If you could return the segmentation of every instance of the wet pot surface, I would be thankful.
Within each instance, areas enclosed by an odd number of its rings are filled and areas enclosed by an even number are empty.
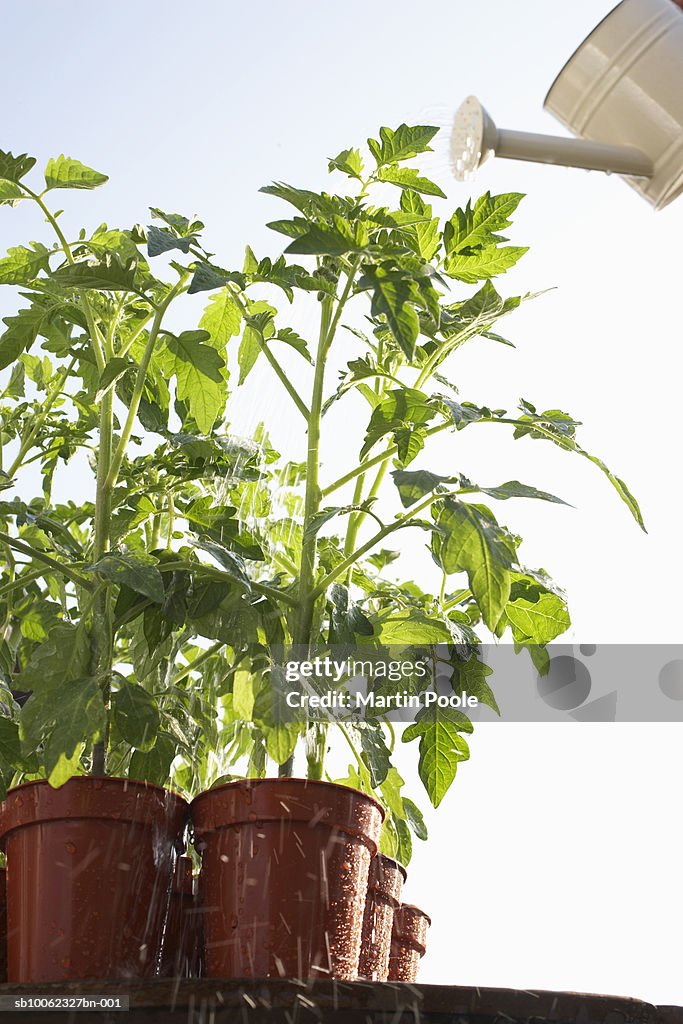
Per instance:
[[[172,873],[175,845],[180,839],[187,805],[178,797],[158,787],[116,779],[75,778],[56,791],[44,783],[29,783],[10,792],[2,816],[3,845],[7,856],[8,921],[8,977],[12,982],[36,982],[93,978],[151,977],[155,974]]]
[[[371,856],[376,852],[383,813],[376,801],[359,792],[329,783],[300,780],[254,780],[229,784],[199,796],[192,806],[193,822],[202,854],[200,893],[205,940],[205,973],[212,977],[292,977],[327,976],[351,981],[357,976],[363,914]]]

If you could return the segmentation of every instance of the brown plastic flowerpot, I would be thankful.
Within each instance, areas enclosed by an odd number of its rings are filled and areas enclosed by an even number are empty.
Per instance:
[[[379,802],[358,791],[326,782],[297,779],[264,779],[232,782],[199,795],[190,805],[196,844],[203,855],[199,891],[204,933],[204,974],[209,977],[330,977],[346,981],[357,977],[363,915],[371,857],[375,855],[384,813]]]
[[[406,878],[406,871],[397,861],[379,853],[371,862],[363,923],[361,947],[358,976],[362,979],[372,981],[387,981],[388,971],[394,913],[399,908],[401,891]]]
[[[197,915],[195,909],[194,884],[192,862],[188,856],[182,855],[176,862],[164,935],[160,972],[163,977],[198,977],[199,941],[196,927]]]
[[[56,790],[44,781],[26,783],[9,792],[0,814],[0,843],[7,857],[8,908],[8,981],[35,983],[67,980],[149,977],[157,972],[163,926],[170,890],[175,847],[179,846],[187,816],[187,804],[182,798],[158,786],[116,778],[75,777]]]
[[[404,904],[394,913],[388,980],[402,982],[416,982],[421,958],[425,955],[427,930],[431,923],[430,917],[414,905]]]
[[[7,980],[7,914],[6,891],[6,868],[0,868],[0,983],[5,983]]]

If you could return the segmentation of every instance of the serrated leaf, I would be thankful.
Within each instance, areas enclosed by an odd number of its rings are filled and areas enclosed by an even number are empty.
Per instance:
[[[492,246],[474,250],[471,255],[456,254],[448,257],[444,264],[444,272],[449,276],[465,283],[473,283],[499,275],[514,266],[523,255],[528,251],[528,247],[506,246]]]
[[[571,620],[565,603],[559,595],[549,592],[539,594],[535,601],[523,598],[509,602],[504,612],[511,625],[515,642],[529,642],[542,645],[550,642],[570,628]]]
[[[394,184],[403,189],[408,189],[418,193],[446,198],[446,195],[438,185],[429,179],[422,177],[416,168],[400,168],[395,165],[379,169],[378,177],[380,181]]]
[[[367,228],[360,220],[352,224],[341,216],[335,215],[331,223],[321,222],[309,222],[306,232],[295,238],[284,252],[295,254],[320,255],[342,255],[352,252],[364,252],[369,242]]]
[[[433,705],[419,710],[416,721],[405,729],[402,738],[403,742],[410,742],[419,738],[419,756],[418,771],[433,806],[438,807],[455,778],[458,764],[469,757],[469,746],[460,734],[463,732],[472,733],[472,725],[465,715],[455,709],[449,708],[437,708]]]
[[[415,428],[424,427],[436,414],[437,408],[423,392],[410,388],[402,388],[389,390],[372,414],[360,456],[362,460],[377,442],[388,433],[396,433],[409,427],[408,433]]]
[[[108,176],[96,171],[77,160],[62,155],[54,159],[50,159],[45,170],[45,180],[47,189],[65,188],[86,189],[94,189],[108,181]]]
[[[404,123],[394,130],[384,126],[379,130],[380,140],[368,139],[368,146],[379,166],[400,162],[404,160],[413,158],[421,153],[431,151],[430,142],[438,132],[438,128],[430,126],[409,126]]]
[[[492,196],[487,192],[476,200],[473,209],[469,201],[465,209],[457,209],[445,226],[444,235],[444,243],[447,254],[458,253],[465,249],[490,245],[497,232],[508,227],[511,222],[510,218],[524,196],[518,193],[510,193]]]
[[[355,179],[362,180],[362,175],[363,163],[359,149],[347,149],[341,151],[336,157],[329,160],[328,167],[328,171],[338,170]]]
[[[150,225],[147,229],[147,249],[149,257],[153,257],[176,249],[187,254],[196,240],[194,236],[179,237],[164,229],[161,229],[154,225]]]
[[[218,351],[206,343],[209,336],[207,331],[186,331],[175,337],[166,338],[166,348],[171,357],[169,370],[176,376],[178,400],[188,403],[189,410],[201,432],[209,433],[225,405],[227,390],[224,378],[225,362]]]
[[[135,278],[137,266],[134,259],[129,259],[124,263],[117,253],[105,253],[101,260],[81,262],[64,266],[53,272],[52,279],[61,284],[78,289],[90,289],[108,291],[123,291],[140,292]]]
[[[33,243],[33,249],[22,246],[8,248],[8,255],[0,260],[0,284],[9,284],[13,285],[30,283],[42,271],[49,272],[49,250],[43,245],[39,243]]]
[[[133,747],[142,751],[151,750],[155,744],[160,724],[159,713],[152,695],[140,685],[126,681],[122,681],[119,689],[111,696],[112,711],[118,730],[125,741]]]
[[[26,154],[22,154],[15,156],[10,152],[0,150],[0,179],[6,179],[15,183],[19,182],[32,168],[36,164],[36,159]]]
[[[449,574],[465,570],[471,589],[486,625],[494,632],[509,599],[511,586],[511,571],[516,559],[515,541],[510,534],[498,525],[491,512],[484,506],[469,504],[448,497],[435,512],[436,531],[433,535],[432,548],[436,561]]]
[[[402,271],[379,265],[367,265],[357,287],[371,290],[371,312],[373,316],[385,316],[390,329],[397,343],[408,358],[412,359],[419,330],[419,319],[413,304],[419,302],[419,294],[413,281],[407,278]]]
[[[241,328],[242,316],[241,310],[229,288],[225,287],[214,295],[210,299],[199,322],[199,328],[208,334],[207,342],[224,356],[230,338],[239,334]]]

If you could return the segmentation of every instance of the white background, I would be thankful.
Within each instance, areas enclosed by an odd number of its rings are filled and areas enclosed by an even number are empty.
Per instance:
[[[112,175],[106,190],[69,199],[65,225],[121,224],[146,221],[149,204],[203,216],[209,226],[208,244],[223,265],[238,264],[247,240],[260,254],[277,252],[280,240],[261,225],[285,214],[281,205],[255,190],[273,178],[308,187],[329,187],[324,159],[401,120],[446,125],[466,94],[477,93],[502,127],[562,132],[541,107],[544,94],[568,55],[611,6],[609,0],[549,3],[538,0],[435,0],[424,6],[402,0],[317,4],[311,0],[183,3],[154,0],[109,6],[77,0],[68,5],[3,5],[3,77],[12,99],[3,105],[0,145],[45,159],[64,151]],[[483,167],[471,190],[528,192],[512,228],[512,242],[532,245],[531,253],[500,285],[505,294],[557,286],[503,325],[518,350],[475,342],[451,370],[465,400],[512,407],[521,394],[543,408],[562,407],[584,422],[582,442],[626,480],[641,502],[649,533],[643,535],[595,468],[549,446],[505,439],[495,427],[443,439],[422,465],[463,472],[489,485],[514,477],[558,493],[578,506],[575,510],[522,502],[501,507],[504,521],[524,534],[527,564],[545,566],[569,591],[576,642],[676,642],[680,635],[680,314],[682,201],[658,215],[623,183],[597,174],[500,162]],[[502,725],[480,726],[472,741],[472,756],[437,815],[430,815],[431,840],[416,852],[407,895],[431,913],[434,922],[422,979],[444,983],[607,991],[663,1002],[683,1002],[681,944],[680,794],[683,764],[679,729],[672,725]],[[256,371],[252,389],[231,411],[233,429],[245,434],[266,415],[281,448],[303,444],[298,428],[266,372]],[[0,211],[2,247],[42,231],[32,211]],[[470,190],[450,181],[443,147],[424,166],[448,188],[450,205],[465,201]],[[327,474],[337,476],[348,423],[330,418]],[[412,542],[406,576],[423,573],[424,559]]]

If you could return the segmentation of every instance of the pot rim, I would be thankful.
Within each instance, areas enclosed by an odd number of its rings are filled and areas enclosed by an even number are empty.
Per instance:
[[[397,867],[403,876],[403,881],[407,882],[407,869],[402,863],[395,858],[378,851],[377,857]]]
[[[189,812],[189,804],[180,794],[154,783],[117,776],[102,776],[81,775],[73,776],[60,787],[52,787],[47,779],[31,780],[9,789],[0,809],[0,851],[4,850],[6,840],[9,834],[21,828],[47,821],[111,820],[125,824],[153,825],[153,818],[145,822],[122,815],[116,816],[114,809],[100,808],[96,813],[83,811],[70,814],[60,813],[58,809],[53,813],[39,812],[32,818],[26,814],[25,820],[20,820],[14,805],[23,792],[40,789],[55,801],[69,799],[65,795],[66,787],[85,787],[85,783],[106,783],[110,789],[127,792],[130,787],[132,797],[135,791],[152,795],[162,794],[171,800],[168,817],[175,815],[182,816],[180,830],[184,829]]]
[[[402,903],[399,908],[401,912],[407,910],[415,913],[426,919],[430,927],[432,923],[431,918],[424,910],[413,904]]]
[[[377,798],[357,788],[325,780],[314,780],[298,777],[270,777],[254,779],[237,779],[202,791],[189,802],[190,810],[201,800],[212,794],[219,793],[229,789],[269,786],[288,785],[294,784],[303,788],[320,788],[340,790],[362,797],[378,808],[382,816],[382,821],[386,820],[386,810]]]

